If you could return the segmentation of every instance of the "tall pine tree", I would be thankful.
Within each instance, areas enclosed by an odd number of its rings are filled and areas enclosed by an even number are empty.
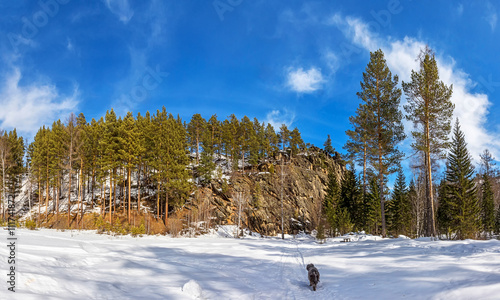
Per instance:
[[[418,72],[412,70],[411,75],[411,81],[402,83],[403,89],[408,100],[408,104],[404,106],[406,113],[406,119],[414,123],[415,129],[412,133],[414,140],[412,146],[415,150],[420,151],[424,154],[424,160],[426,187],[427,219],[426,236],[435,236],[436,234],[432,171],[432,158],[444,158],[444,150],[449,147],[448,136],[451,129],[451,120],[454,108],[454,104],[450,100],[452,93],[452,86],[446,86],[439,78],[438,68],[434,53],[427,46],[419,55],[420,69]]]
[[[402,114],[399,107],[402,92],[398,87],[398,77],[392,75],[385,60],[383,52],[380,49],[370,54],[370,61],[365,70],[361,84],[361,92],[356,93],[363,102],[363,106],[366,119],[364,130],[368,136],[367,145],[368,149],[367,154],[368,159],[371,165],[377,173],[377,177],[380,194],[381,222],[382,236],[386,236],[385,203],[384,197],[386,176],[395,172],[400,161],[403,155],[397,148],[397,144],[405,138],[402,122]]]

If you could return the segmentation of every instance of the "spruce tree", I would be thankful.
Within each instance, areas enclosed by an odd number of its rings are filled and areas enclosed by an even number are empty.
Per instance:
[[[410,226],[411,218],[411,207],[408,198],[408,192],[406,184],[406,180],[402,169],[400,168],[398,171],[398,176],[397,176],[392,195],[392,205],[391,210],[392,220],[391,229],[395,235],[403,234],[408,235]]]
[[[490,180],[492,179],[486,173],[482,175],[482,182],[481,189],[482,193],[481,210],[481,218],[482,228],[483,232],[487,235],[491,235],[494,230],[495,224],[495,210],[494,195],[492,189]]]
[[[472,159],[467,149],[467,145],[465,141],[465,137],[459,126],[458,118],[455,125],[451,148],[448,156],[446,174],[447,196],[449,199],[452,209],[452,214],[454,229],[459,239],[475,238],[479,232],[480,226],[480,208],[477,196],[477,192],[473,177],[474,173],[474,167],[472,163]]]
[[[376,177],[372,177],[370,181],[369,191],[364,199],[364,214],[365,224],[366,230],[370,233],[375,234],[379,234],[379,226],[381,218],[380,201],[380,192]]]
[[[361,230],[363,227],[363,220],[362,216],[363,210],[363,202],[361,190],[360,190],[358,181],[356,177],[354,169],[354,165],[352,165],[350,170],[346,170],[343,177],[341,182],[340,205],[341,207],[346,209],[349,215],[350,220],[353,224],[356,230]]]
[[[340,197],[340,193],[341,191],[338,180],[334,172],[330,170],[328,177],[328,183],[325,191],[326,193],[323,203],[323,214],[325,215],[326,219],[330,226],[331,230],[335,233],[335,231],[338,227],[337,218],[336,213],[337,215],[337,209],[339,205]]]
[[[412,69],[411,76],[411,81],[402,83],[403,89],[408,100],[408,104],[404,106],[406,113],[406,119],[414,123],[415,129],[412,133],[415,142],[411,145],[415,150],[420,151],[424,154],[424,163],[426,179],[427,221],[426,236],[436,236],[433,187],[432,178],[432,158],[444,158],[444,150],[449,147],[448,136],[451,129],[451,120],[454,108],[454,104],[450,100],[452,93],[452,86],[446,86],[439,78],[437,64],[434,53],[427,47],[419,54],[420,70],[417,72]]]
[[[450,239],[454,228],[456,227],[456,223],[454,219],[454,208],[452,202],[452,198],[449,190],[449,186],[446,181],[447,180],[442,180],[438,188],[438,197],[437,220],[437,226],[440,234],[445,234],[449,240]]]

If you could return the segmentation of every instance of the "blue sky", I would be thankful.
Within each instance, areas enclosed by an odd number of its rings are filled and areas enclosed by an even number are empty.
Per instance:
[[[398,74],[401,80],[408,81],[411,70],[418,67],[415,60],[421,48],[427,44],[436,52],[442,81],[454,85],[455,116],[459,117],[474,158],[487,147],[496,157],[500,157],[500,111],[498,103],[500,92],[500,30],[496,22],[500,5],[493,1],[276,1],[222,0],[212,1],[116,1],[41,0],[37,1],[1,1],[0,6],[0,54],[0,128],[9,130],[15,127],[24,135],[31,136],[43,125],[49,125],[57,119],[65,120],[70,112],[83,112],[88,120],[101,117],[110,107],[123,116],[128,111],[145,113],[165,106],[168,111],[188,121],[193,114],[199,113],[207,119],[214,113],[222,120],[233,113],[240,118],[244,115],[274,124],[285,124],[299,128],[305,141],[321,147],[329,133],[335,148],[340,151],[346,140],[345,130],[349,129],[348,119],[355,111],[359,103],[356,93],[371,51],[382,48],[393,74]],[[411,140],[400,145],[407,152]],[[407,133],[412,129],[411,124],[406,124]]]

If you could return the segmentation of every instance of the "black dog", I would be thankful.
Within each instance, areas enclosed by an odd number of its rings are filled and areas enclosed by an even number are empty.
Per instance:
[[[308,278],[310,282],[310,286],[312,286],[313,290],[316,291],[316,287],[317,285],[320,280],[320,275],[318,269],[312,264],[308,264],[306,268],[308,271]]]

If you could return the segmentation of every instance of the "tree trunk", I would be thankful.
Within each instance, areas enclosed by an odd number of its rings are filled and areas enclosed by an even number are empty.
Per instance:
[[[79,207],[81,213],[80,222],[80,228],[82,227],[84,211],[83,210],[83,191],[82,187],[83,183],[83,176],[82,172],[83,166],[83,161],[81,158],[81,164],[79,176]]]
[[[363,149],[363,200],[366,196],[366,192],[367,188],[366,189],[367,183],[366,185],[367,165],[367,146],[365,141]]]
[[[56,184],[57,188],[56,199],[56,221],[60,220],[59,219],[59,207],[60,189],[59,191],[60,183],[60,172],[58,172],[57,182]]]
[[[432,170],[430,154],[430,134],[429,123],[427,122],[425,126],[426,136],[426,151],[425,156],[426,178],[427,182],[426,187],[427,209],[427,216],[428,220],[427,227],[427,236],[435,237],[436,235],[434,208],[433,192],[432,191],[433,188],[432,183]]]
[[[70,222],[71,222],[70,218],[71,212],[71,196],[72,178],[72,157],[71,159],[72,151],[72,143],[70,143],[70,150],[69,169],[69,177],[68,196],[68,218],[67,216],[68,222],[68,227],[70,227]]]
[[[101,210],[100,214],[105,218],[105,182],[102,177],[101,180]]]
[[[137,210],[138,212],[140,208],[141,196],[141,172],[142,164],[139,164],[138,175],[138,190],[137,188],[138,193],[137,204]]]
[[[42,193],[41,188],[41,180],[39,176],[38,180],[38,219],[38,226],[41,226],[40,221],[41,209],[40,211],[41,205],[41,197]],[[39,175],[40,175],[40,169],[39,171]]]
[[[159,221],[160,217],[160,181],[158,181],[157,186],[157,218]]]
[[[6,199],[5,192],[5,159],[3,153],[2,154],[2,182],[3,180],[2,187],[2,217],[5,222],[5,208],[6,204],[5,203]]]
[[[49,192],[49,173],[48,160],[48,156],[47,158],[47,173],[46,192],[45,209],[45,218],[47,222],[48,220],[48,210]]]
[[[127,173],[128,181],[128,222],[130,225],[131,209],[131,169],[129,166],[128,171],[128,175]]]
[[[109,204],[109,221],[111,225],[112,223],[112,209],[113,191],[113,183],[112,176],[112,172],[110,169],[110,176],[109,174],[110,181],[109,185],[110,187]]]
[[[94,193],[95,177],[95,167],[92,167],[92,179],[91,186],[92,184],[91,191],[91,208],[93,211],[94,205],[93,206],[94,201]]]

